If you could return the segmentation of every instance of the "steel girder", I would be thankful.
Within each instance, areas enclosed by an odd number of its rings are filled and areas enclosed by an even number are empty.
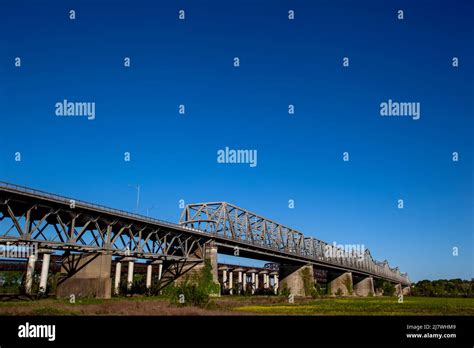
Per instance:
[[[311,259],[316,262],[343,269],[352,270],[408,285],[410,281],[406,273],[402,274],[397,267],[392,269],[388,266],[388,262],[381,264],[373,259],[368,248],[363,253],[363,257],[352,257],[340,256],[344,252],[321,240],[311,237],[306,237],[300,232],[226,202],[210,202],[206,203],[190,204],[185,207],[180,218],[180,224],[198,230],[203,230],[214,236],[253,244],[259,246]],[[333,252],[328,254],[328,249]]]

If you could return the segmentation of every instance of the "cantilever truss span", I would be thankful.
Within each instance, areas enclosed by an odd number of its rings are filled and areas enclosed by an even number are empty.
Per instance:
[[[226,202],[213,202],[187,205],[183,211],[180,221],[182,225],[206,231],[213,236],[248,243],[277,251],[283,253],[293,255],[317,264],[322,264],[337,268],[358,271],[363,274],[367,274],[405,284],[410,284],[407,274],[399,271],[398,267],[390,268],[387,261],[378,262],[373,259],[370,251],[366,249],[356,257],[348,257],[342,252],[327,253],[334,250],[334,246],[312,237],[306,237],[300,232]]]

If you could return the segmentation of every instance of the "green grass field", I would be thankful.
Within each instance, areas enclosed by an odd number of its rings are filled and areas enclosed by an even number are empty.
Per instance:
[[[474,315],[474,298],[441,298],[419,297],[404,297],[403,303],[399,303],[397,297],[372,297],[370,298],[325,298],[299,304],[274,304],[242,306],[233,308],[234,311],[239,311],[261,315],[263,314],[288,315]]]
[[[115,297],[109,300],[93,299],[78,299],[74,305],[67,300],[60,300],[52,298],[33,301],[20,301],[16,300],[0,302],[0,315],[31,315],[35,316],[48,315],[241,315],[313,315],[318,316],[331,315],[354,316],[369,315],[474,315],[474,298],[456,298],[404,297],[403,303],[399,303],[397,297],[338,298],[304,299],[297,299],[295,304],[287,303],[285,298],[273,296],[224,296],[219,298],[211,299],[209,305],[201,308],[185,306],[179,307],[170,303],[169,299],[162,297],[141,297]]]

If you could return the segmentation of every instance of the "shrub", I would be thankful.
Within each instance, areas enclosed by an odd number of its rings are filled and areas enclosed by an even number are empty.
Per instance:
[[[382,286],[384,296],[394,296],[395,292],[395,286],[389,282],[384,282]]]
[[[287,297],[290,296],[291,292],[291,289],[286,285],[288,284],[283,284],[283,285],[279,287],[278,292],[279,295],[283,297]]]
[[[209,302],[209,294],[219,294],[220,290],[220,285],[214,282],[212,272],[212,266],[210,260],[205,260],[203,269],[197,274],[192,277],[186,277],[182,283],[178,284],[170,284],[162,290],[162,294],[170,298],[172,302],[180,306],[186,306],[190,305],[201,306],[206,306]]]

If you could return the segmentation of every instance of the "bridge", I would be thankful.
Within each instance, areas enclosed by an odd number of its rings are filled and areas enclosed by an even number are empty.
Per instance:
[[[331,293],[368,295],[375,294],[374,279],[394,283],[398,293],[408,293],[410,283],[407,274],[389,266],[388,261],[379,262],[373,259],[368,248],[356,255],[312,237],[306,237],[300,232],[225,202],[190,204],[184,208],[179,223],[173,223],[8,183],[0,182],[0,243],[19,248],[36,247],[35,252],[28,256],[24,286],[27,293],[31,292],[38,255],[42,255],[39,291],[46,291],[51,257],[61,257],[61,274],[57,288],[57,297],[67,297],[72,293],[107,298],[120,287],[123,263],[127,270],[127,285],[131,286],[135,264],[146,263],[146,287],[157,286],[161,288],[173,282],[180,282],[187,275],[197,274],[204,266],[204,260],[210,260],[214,281],[220,284],[223,293],[241,292],[249,286],[253,289],[271,289],[276,292],[280,288],[285,287],[295,295],[308,295],[305,276],[316,281],[315,275],[319,270],[328,273],[328,284]],[[255,270],[239,267],[219,267],[217,260],[218,253],[267,261],[269,270]],[[112,284],[112,265],[115,271],[114,284]]]

